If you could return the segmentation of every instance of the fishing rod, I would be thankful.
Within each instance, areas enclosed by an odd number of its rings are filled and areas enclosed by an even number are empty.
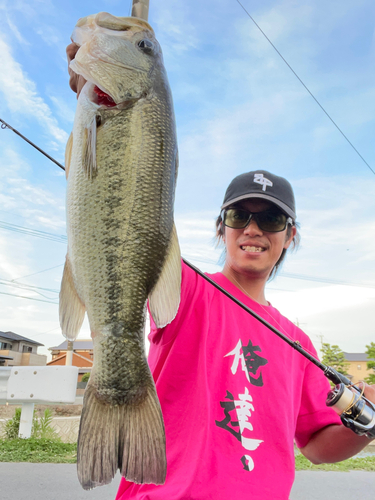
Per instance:
[[[184,263],[204,279],[253,317],[269,329],[290,346],[298,352],[321,370],[324,374],[335,386],[327,395],[326,405],[333,408],[340,416],[341,420],[345,426],[349,428],[358,435],[365,435],[371,439],[375,438],[375,405],[364,397],[364,385],[362,390],[352,384],[349,379],[335,370],[331,367],[325,365],[305,350],[299,342],[291,340],[267,321],[244,304],[206,275],[199,269],[183,258]],[[132,16],[142,18],[147,21],[149,0],[133,0]],[[23,139],[34,147],[61,168],[65,170],[63,166],[20,133],[0,119],[2,129],[8,128],[12,130]]]
[[[133,0],[132,5],[132,9],[131,16],[143,19],[146,21],[148,21],[149,4],[149,0]]]
[[[364,397],[364,385],[361,391],[357,386],[353,385],[349,379],[331,367],[325,365],[309,353],[301,346],[300,342],[291,340],[262,317],[255,312],[206,275],[199,269],[182,257],[185,264],[222,293],[274,333],[285,342],[319,368],[329,380],[336,385],[327,395],[326,405],[333,408],[339,415],[344,425],[359,435],[365,435],[370,439],[375,438],[375,405]]]
[[[9,129],[11,130],[32,146],[49,159],[57,165],[62,169],[65,170],[64,166],[57,161],[36,145],[31,141],[24,136],[17,130],[15,129],[3,120],[0,118],[1,125],[1,129]]]

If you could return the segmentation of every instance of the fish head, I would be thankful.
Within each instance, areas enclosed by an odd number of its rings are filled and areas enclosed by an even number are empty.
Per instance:
[[[78,74],[82,75],[92,86],[91,98],[96,104],[109,107],[129,103],[147,95],[151,91],[156,72],[164,69],[161,48],[155,37],[154,31],[146,21],[133,17],[117,17],[105,12],[88,16],[79,20],[72,34],[72,40],[80,47],[70,65],[71,69]]]

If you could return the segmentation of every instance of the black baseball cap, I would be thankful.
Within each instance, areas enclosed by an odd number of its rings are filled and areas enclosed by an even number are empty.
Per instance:
[[[257,198],[264,199],[273,203],[279,207],[289,216],[294,220],[296,219],[295,206],[295,200],[293,190],[291,184],[284,178],[273,174],[264,170],[257,170],[242,174],[234,178],[227,188],[221,210],[240,201],[252,198]]]

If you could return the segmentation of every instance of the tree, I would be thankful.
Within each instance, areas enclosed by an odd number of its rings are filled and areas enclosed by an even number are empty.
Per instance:
[[[86,372],[88,373],[84,373],[81,380],[83,382],[88,382],[88,381],[90,377],[90,372]]]
[[[347,363],[345,356],[343,352],[338,345],[332,345],[332,346],[328,343],[322,343],[321,351],[322,353],[322,363],[333,368],[338,372],[344,375],[348,375],[347,370],[349,366],[349,363]]]
[[[370,384],[375,384],[375,343],[373,342],[372,342],[368,345],[366,345],[367,350],[366,351],[367,356],[370,361],[367,362],[367,369],[372,371],[369,376],[365,378],[365,382],[369,383]]]

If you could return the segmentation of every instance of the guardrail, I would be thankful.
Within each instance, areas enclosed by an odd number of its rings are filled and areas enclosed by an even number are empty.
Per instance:
[[[51,405],[54,404],[74,404],[76,399],[76,392],[78,373],[78,367],[72,366],[56,366],[52,367],[42,366],[20,366],[16,367],[0,367],[0,404],[22,404],[21,419],[19,433],[19,437],[24,438],[29,438],[31,434],[34,409],[35,404]]]

